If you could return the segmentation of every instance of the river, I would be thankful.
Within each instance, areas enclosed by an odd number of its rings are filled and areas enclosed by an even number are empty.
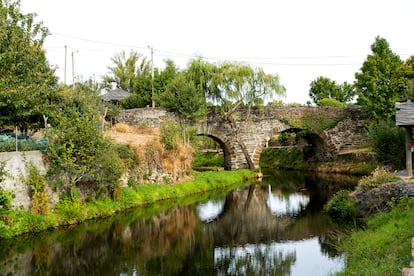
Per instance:
[[[336,249],[338,229],[322,211],[323,206],[331,195],[339,189],[351,187],[356,184],[357,178],[334,175],[320,176],[309,174],[286,172],[266,173],[262,183],[237,188],[226,194],[209,194],[207,200],[185,200],[192,203],[163,202],[147,207],[127,211],[109,218],[91,221],[79,225],[33,235],[25,235],[9,240],[0,240],[0,275],[312,275],[330,275],[342,269],[344,265],[344,258]]]

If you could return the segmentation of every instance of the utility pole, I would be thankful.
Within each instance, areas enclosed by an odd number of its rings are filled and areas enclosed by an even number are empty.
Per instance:
[[[75,69],[74,64],[74,54],[78,52],[77,50],[76,52],[72,52],[71,54],[72,60],[72,89],[75,89],[76,83],[75,85],[75,80],[74,67]]]
[[[67,62],[67,45],[65,45],[64,48],[65,48],[65,52],[64,65],[64,83],[66,86],[66,78]]]
[[[152,101],[152,108],[155,108],[154,93],[154,71],[153,54],[153,48],[149,46],[146,46],[150,49],[151,57],[151,81],[152,97],[151,95]]]

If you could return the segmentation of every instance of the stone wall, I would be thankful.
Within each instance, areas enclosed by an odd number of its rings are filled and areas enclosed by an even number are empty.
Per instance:
[[[364,190],[358,190],[352,193],[351,197],[355,202],[355,206],[360,212],[363,216],[369,215],[380,212],[389,211],[390,207],[388,203],[394,199],[398,199],[404,196],[414,197],[414,182],[397,182],[395,183],[384,184],[377,187],[366,191]]]
[[[336,126],[323,132],[321,136],[327,143],[328,145],[332,146],[335,152],[339,153],[346,150],[356,148],[367,145],[369,142],[369,137],[365,128],[364,123],[367,118],[368,120],[368,114],[357,109],[349,109],[344,120],[340,121]]]
[[[12,203],[12,207],[15,208],[27,210],[31,207],[31,202],[29,194],[29,187],[23,183],[21,177],[27,175],[25,163],[27,162],[31,162],[36,165],[39,169],[41,173],[46,173],[46,168],[45,164],[43,160],[43,153],[40,151],[28,151],[26,152],[0,152],[0,161],[6,161],[5,169],[7,173],[5,181],[0,184],[5,190],[12,190],[15,196]]]
[[[238,132],[257,168],[261,152],[271,137],[280,132],[297,127],[287,125],[286,122],[304,122],[302,127],[306,129],[307,124],[314,122],[318,126],[318,120],[329,122],[339,121],[336,126],[321,133],[314,133],[319,138],[312,142],[317,149],[317,157],[319,161],[330,161],[343,151],[365,146],[369,141],[363,122],[368,118],[367,113],[357,108],[317,107],[301,107],[278,107],[252,108],[249,113],[246,109],[241,109],[232,116],[236,119],[239,128]],[[218,110],[213,107],[209,109],[207,122],[196,122],[198,134],[211,137],[220,143],[223,148],[226,169],[247,168],[247,162],[233,132],[229,126],[228,122],[223,121],[223,117],[218,114]],[[160,108],[137,108],[139,109],[123,110],[117,120],[133,125],[143,125],[147,127],[159,127],[162,122],[169,119],[179,120],[178,115]]]
[[[170,120],[180,120],[176,113],[169,112],[164,109],[160,108],[153,108],[147,107],[149,108],[139,108],[124,110],[122,110],[120,114],[116,119],[119,122],[124,122],[130,125],[134,125],[143,126],[151,128],[159,128],[163,121]]]

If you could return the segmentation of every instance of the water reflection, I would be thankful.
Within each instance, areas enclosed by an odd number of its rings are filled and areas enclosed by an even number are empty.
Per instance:
[[[197,215],[200,220],[205,223],[209,223],[215,219],[222,213],[225,201],[222,199],[220,200],[210,200],[206,202],[199,203],[196,208],[197,210]]]
[[[341,271],[344,267],[344,261],[342,257],[338,257],[332,258],[315,249],[320,247],[318,238],[312,238],[307,240],[282,242],[273,242],[269,244],[248,244],[241,246],[220,248],[222,247],[215,248],[214,255],[215,266],[220,268],[218,275],[332,275],[337,272]]]
[[[335,240],[327,232],[337,229],[324,214],[320,212],[328,195],[327,190],[335,191],[332,182],[317,178],[303,178],[287,181],[282,186],[279,176],[277,184],[268,182],[264,185],[252,185],[246,188],[237,188],[223,197],[211,196],[211,199],[200,203],[176,205],[154,206],[150,209],[139,209],[100,221],[91,221],[69,229],[31,236],[23,236],[12,240],[0,241],[0,275],[180,275],[244,275],[248,274],[277,275],[325,275],[340,270],[343,264],[342,258],[335,250]]]
[[[272,186],[268,184],[268,193],[266,202],[270,209],[273,215],[279,216],[288,215],[295,216],[299,214],[303,210],[304,210],[310,201],[310,197],[301,193],[294,193],[286,195],[282,194],[280,190],[272,191]]]

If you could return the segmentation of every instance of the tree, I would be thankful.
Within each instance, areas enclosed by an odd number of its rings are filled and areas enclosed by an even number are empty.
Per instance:
[[[109,141],[104,138],[100,130],[99,117],[99,107],[101,102],[98,96],[83,86],[78,86],[73,90],[62,90],[61,93],[59,103],[56,107],[51,118],[51,128],[48,128],[46,134],[50,142],[48,154],[50,167],[48,172],[52,179],[59,180],[62,187],[73,200],[74,196],[73,191],[83,180],[88,179],[85,183],[96,184],[96,188],[114,187],[122,173],[118,159]]]
[[[279,82],[279,77],[276,75],[266,74],[261,68],[255,69],[246,64],[226,62],[218,65],[205,62],[200,59],[196,59],[190,65],[189,73],[194,80],[194,85],[200,89],[212,104],[219,105],[220,113],[224,121],[230,125],[233,135],[240,147],[248,164],[248,169],[254,169],[254,165],[251,157],[239,133],[239,125],[233,116],[238,109],[242,106],[247,107],[246,118],[247,121],[252,106],[263,105],[265,100],[272,100],[275,95],[284,95],[285,89]]]
[[[107,68],[110,70],[110,74],[103,77],[105,87],[110,87],[111,83],[115,82],[118,88],[120,88],[133,94],[132,96],[121,101],[121,105],[125,108],[145,107],[151,103],[152,92],[152,88],[151,84],[152,80],[151,71],[151,65],[144,56],[132,50],[128,57],[124,51],[115,55],[110,59],[115,65]]]
[[[309,95],[315,104],[319,105],[320,100],[327,98],[328,99],[334,99],[338,101],[343,103],[347,103],[351,101],[355,95],[354,89],[352,84],[345,82],[341,85],[339,85],[334,81],[322,76],[311,82],[310,87]]]
[[[57,87],[57,80],[54,75],[54,71],[49,65],[42,47],[45,39],[48,34],[48,29],[41,23],[35,23],[35,14],[23,14],[20,10],[20,1],[13,3],[6,0],[0,0],[0,86],[0,126],[11,126],[15,125],[24,130],[40,128],[43,124],[43,116],[48,113],[50,97],[52,92]]]
[[[403,90],[403,94],[400,99],[401,100],[414,100],[414,56],[411,56],[398,68],[397,73],[397,77],[394,79],[394,83],[399,86]]]
[[[377,36],[374,43],[371,46],[372,54],[367,57],[362,66],[359,72],[355,74],[356,81],[355,85],[358,97],[357,102],[360,105],[367,108],[374,119],[391,119],[395,114],[395,102],[399,100],[403,94],[404,90],[395,78],[398,69],[402,63],[398,55],[397,55],[391,51],[389,44],[385,39]]]

